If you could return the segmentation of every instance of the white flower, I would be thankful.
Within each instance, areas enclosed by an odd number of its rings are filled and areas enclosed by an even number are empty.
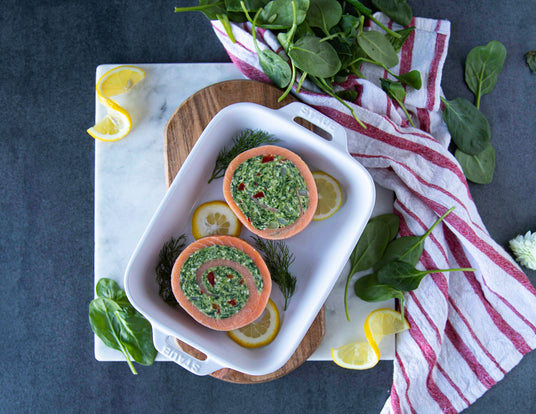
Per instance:
[[[510,247],[514,253],[518,262],[530,269],[536,270],[536,232],[532,234],[530,230],[524,235],[519,235],[513,239],[509,243]]]

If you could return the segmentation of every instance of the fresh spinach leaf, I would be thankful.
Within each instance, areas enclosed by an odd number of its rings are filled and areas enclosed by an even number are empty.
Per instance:
[[[404,297],[402,291],[387,284],[383,284],[379,282],[376,273],[371,273],[373,274],[365,275],[357,280],[354,285],[354,293],[361,299],[368,302],[381,302],[393,299],[399,299],[401,307],[401,314],[404,315]]]
[[[383,90],[392,98],[399,103],[405,100],[406,92],[401,82],[397,82],[387,79],[381,79],[381,85]]]
[[[422,279],[428,274],[458,271],[473,271],[476,269],[470,268],[442,269],[422,270],[418,270],[412,264],[401,261],[394,261],[386,264],[376,272],[377,276],[378,282],[382,284],[386,284],[396,289],[403,291],[411,291],[418,288]]]
[[[264,72],[277,87],[283,88],[288,86],[292,79],[292,70],[288,63],[280,56],[274,52],[268,49],[258,51],[259,64],[260,64]]]
[[[277,38],[279,42],[287,53],[292,43],[292,35],[294,34],[289,31],[287,32],[280,32],[277,34]]]
[[[410,24],[413,16],[412,10],[408,3],[404,0],[372,0],[372,5],[392,19],[393,21],[402,25],[402,26],[406,26]]]
[[[375,221],[369,221],[365,227],[361,236],[350,256],[350,270],[348,274],[345,286],[344,301],[344,305],[347,319],[349,320],[348,308],[347,303],[347,298],[350,281],[353,275],[357,272],[366,270],[373,267],[381,258],[390,240],[391,230],[389,224],[385,221],[379,219]]]
[[[488,143],[484,150],[475,155],[471,155],[467,154],[460,149],[456,149],[455,156],[459,162],[467,179],[468,180],[478,184],[488,184],[492,181],[495,165],[495,151],[492,145]]]
[[[441,100],[445,106],[443,116],[453,141],[460,150],[470,155],[477,155],[485,149],[491,138],[491,134],[488,121],[484,115],[470,102],[463,98],[457,98],[451,101],[441,98]]]
[[[413,26],[398,30],[395,32],[401,36],[399,37],[394,37],[388,34],[387,36],[394,48],[397,53],[400,52],[401,49],[406,40],[408,39],[411,34],[415,29],[415,28],[416,27]]]
[[[336,95],[342,99],[347,100],[345,101],[353,102],[357,99],[358,93],[354,90],[343,90],[336,92]]]
[[[419,261],[423,251],[423,242],[433,230],[454,208],[454,206],[438,218],[423,236],[402,237],[392,240],[398,234],[399,220],[398,216],[391,214],[383,215],[370,219],[367,225],[370,231],[374,230],[386,232],[390,241],[384,251],[379,260],[375,260],[373,265],[374,273],[365,276],[356,281],[354,288],[355,294],[365,301],[376,302],[396,298],[400,300],[402,316],[404,312],[404,303],[403,292],[417,289],[423,277],[430,273],[453,271],[474,271],[475,269],[469,268],[434,270],[421,271],[415,268],[415,264]],[[386,227],[376,229],[372,226],[368,226],[374,222],[377,227],[382,222]],[[367,241],[363,238],[363,245],[359,247],[361,251],[365,250],[365,245]],[[356,264],[351,262],[352,267]]]
[[[342,37],[356,39],[359,29],[362,24],[362,20],[356,16],[346,13],[341,16],[339,23],[340,30],[343,36]]]
[[[292,71],[288,63],[280,56],[271,50],[269,49],[262,49],[262,51],[258,45],[256,34],[256,25],[257,19],[262,10],[259,10],[252,21],[252,39],[257,52],[259,63],[265,73],[274,84],[277,87],[282,88],[287,87],[292,79]]]
[[[377,271],[388,263],[395,261],[403,261],[415,266],[419,261],[424,249],[424,242],[438,224],[442,222],[448,214],[449,214],[455,209],[452,207],[436,220],[424,234],[420,236],[405,236],[392,240],[386,248],[383,257],[378,261],[374,267],[375,271]]]
[[[389,240],[393,240],[398,235],[400,222],[400,217],[393,213],[387,213],[372,217],[368,222],[378,222],[380,221],[386,224],[388,231],[388,236],[387,236]]]
[[[119,306],[124,307],[131,306],[125,293],[119,286],[115,280],[108,278],[102,278],[98,280],[96,287],[96,293],[97,297],[108,298],[116,302]]]
[[[318,37],[314,35],[307,35],[297,40],[289,50],[289,55],[297,68],[313,76],[324,78],[329,78],[335,75],[341,67],[341,62],[334,48],[328,42],[324,42]]]
[[[416,70],[412,70],[412,71],[400,74],[401,75],[396,75],[396,78],[401,82],[417,90],[421,89],[422,85],[422,81],[420,72]]]
[[[341,19],[343,12],[341,4],[336,0],[310,0],[310,4],[306,16],[306,20],[310,27],[315,27],[321,29],[327,37],[331,28],[338,24]]]
[[[380,260],[384,253],[386,248],[390,241],[390,228],[386,222],[378,220],[379,221],[369,221],[366,226],[359,240],[351,254],[350,259],[351,268],[350,272],[351,274],[371,268]]]
[[[526,53],[525,56],[526,62],[532,72],[532,73],[536,73],[536,50],[534,50]]]
[[[148,366],[153,363],[157,353],[153,345],[152,332],[152,325],[138,312],[133,307],[129,308],[124,308],[120,311],[116,312],[115,316],[120,326],[120,338],[129,354],[134,360],[142,365]]]
[[[406,92],[401,82],[397,82],[386,79],[381,79],[381,85],[382,89],[386,92],[388,96],[395,100],[402,109],[412,126],[415,126],[411,116],[405,106],[404,101],[406,94]]]
[[[384,34],[377,31],[364,31],[358,36],[357,41],[359,45],[367,54],[370,58],[390,68],[397,65],[399,60],[396,51],[391,43]]]
[[[424,249],[423,240],[420,236],[406,236],[397,238],[390,242],[385,251],[385,253],[381,260],[377,262],[374,268],[376,271],[391,261],[400,260],[411,264],[416,265],[420,259]]]
[[[469,88],[475,94],[475,106],[479,109],[481,96],[492,92],[496,84],[499,75],[502,70],[506,55],[506,49],[503,44],[497,41],[492,41],[484,46],[479,46],[472,49],[467,56],[465,64],[465,80]]]
[[[150,365],[154,362],[157,352],[153,345],[151,325],[128,301],[123,291],[117,285],[105,279],[96,291],[104,296],[93,299],[89,305],[89,320],[92,330],[103,342],[106,346],[120,351],[124,356],[133,374],[138,374],[130,358],[143,365]]]
[[[368,302],[380,302],[395,298],[403,299],[403,295],[402,291],[385,284],[379,282],[376,273],[371,273],[373,274],[365,275],[357,280],[354,285],[354,290],[357,296]]]
[[[121,307],[113,300],[106,298],[96,298],[89,304],[89,319],[92,330],[103,342],[107,347],[120,351],[124,356],[133,374],[138,374],[132,362],[129,354],[121,340],[120,326],[115,315],[116,313],[121,311]]]
[[[260,11],[258,26],[263,28],[275,30],[282,30],[290,28],[293,23],[293,2],[295,5],[297,14],[296,15],[297,24],[300,25],[305,19],[309,5],[309,0],[294,0],[290,1],[286,0],[272,0],[266,4],[266,6]]]

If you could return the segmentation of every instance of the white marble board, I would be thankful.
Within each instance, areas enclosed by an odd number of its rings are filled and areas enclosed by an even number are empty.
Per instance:
[[[166,191],[166,183],[164,161],[164,129],[168,120],[180,104],[200,89],[220,81],[245,78],[232,63],[201,63],[197,64],[136,64],[146,71],[146,78],[126,94],[117,97],[117,101],[130,113],[133,123],[131,132],[120,141],[110,142],[95,141],[95,264],[94,285],[102,276],[116,280],[123,288],[123,276],[130,257],[150,220]],[[347,265],[325,304],[326,330],[324,341],[308,360],[331,360],[330,349],[352,341],[365,340],[363,325],[366,317],[372,310],[385,307],[393,308],[394,302],[368,303],[361,300],[350,292],[348,301],[351,323],[346,320],[343,303],[343,293],[349,266]],[[377,186],[377,197],[373,215],[392,212],[393,193]],[[122,361],[123,357],[120,352],[107,347],[95,335],[95,358],[100,361]],[[382,359],[390,359],[394,357],[395,342],[394,337],[387,337],[380,344]],[[100,120],[106,115],[106,109],[96,100],[95,119]],[[118,65],[99,65],[96,70],[96,81],[108,70]],[[156,360],[167,361],[161,354]]]

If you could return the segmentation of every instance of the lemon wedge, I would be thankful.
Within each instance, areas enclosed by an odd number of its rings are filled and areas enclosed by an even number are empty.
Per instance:
[[[402,318],[401,313],[391,309],[379,309],[371,312],[367,318],[364,325],[365,335],[369,343],[379,344],[385,336],[396,334],[408,330],[410,326],[406,318]]]
[[[94,138],[103,141],[116,141],[124,137],[130,132],[132,125],[132,121],[128,112],[110,97],[125,93],[145,77],[145,73],[142,69],[132,66],[119,66],[108,71],[99,78],[96,87],[96,91],[99,102],[107,108],[107,116],[86,131]]]
[[[331,349],[331,355],[334,362],[340,366],[349,369],[362,370],[371,368],[379,362],[380,358],[379,344],[385,336],[402,332],[410,328],[408,321],[402,317],[401,313],[391,309],[379,309],[371,312],[365,321],[364,328],[367,341],[350,343],[339,347]]]
[[[341,187],[338,181],[330,175],[321,171],[312,172],[317,187],[318,195],[318,202],[316,211],[313,220],[318,221],[323,220],[332,216],[339,209],[342,204],[343,199],[343,195]]]
[[[240,345],[247,348],[255,348],[266,345],[272,342],[278,334],[280,327],[280,318],[278,308],[270,298],[264,312],[257,320],[241,328],[233,330],[227,332],[229,337],[234,341]]]
[[[228,235],[238,237],[241,231],[242,225],[225,201],[211,201],[202,204],[196,208],[192,217],[192,234],[196,240],[206,236],[217,235]]]

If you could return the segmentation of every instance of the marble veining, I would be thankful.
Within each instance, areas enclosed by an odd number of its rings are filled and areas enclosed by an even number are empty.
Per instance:
[[[110,277],[123,286],[123,277],[130,258],[137,244],[166,191],[163,134],[167,121],[180,104],[195,92],[211,84],[226,80],[245,78],[233,64],[200,63],[196,64],[139,64],[147,73],[145,79],[127,94],[117,97],[117,101],[130,113],[134,124],[129,135],[120,141],[110,143],[95,141],[95,283],[102,277]],[[372,304],[361,301],[351,291],[348,303],[351,322],[346,320],[343,304],[344,286],[349,269],[347,265],[325,304],[326,320],[326,333],[324,341],[309,360],[331,360],[330,348],[353,341],[364,340],[363,322],[371,310],[383,307],[393,307],[392,301]],[[377,187],[377,198],[373,215],[390,212],[392,208],[393,194],[387,190]],[[95,336],[95,358],[100,361],[118,361],[124,359],[120,353],[107,347]],[[381,343],[382,359],[392,359],[394,354],[394,338],[387,338]],[[96,71],[96,80],[115,65],[100,65]],[[96,120],[105,116],[105,108],[96,101]],[[159,355],[156,360],[168,360],[165,356]]]

